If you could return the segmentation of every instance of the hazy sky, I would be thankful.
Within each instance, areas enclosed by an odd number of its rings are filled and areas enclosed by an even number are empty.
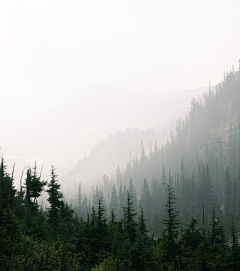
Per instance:
[[[1,2],[0,9],[0,74],[1,114],[8,112],[8,117],[17,118],[24,118],[31,114],[43,111],[59,100],[91,84],[108,84],[127,89],[146,93],[176,91],[191,89],[208,84],[209,78],[213,85],[221,81],[224,70],[231,68],[232,64],[238,69],[238,60],[240,56],[240,37],[239,33],[240,25],[240,0],[189,1],[177,0],[170,1],[150,0],[146,1],[134,0],[121,1],[105,0],[98,1],[90,0],[43,0],[39,1],[29,0],[10,0]],[[16,109],[10,109],[10,105]]]
[[[224,70],[230,69],[233,64],[237,70],[240,56],[240,1],[226,0],[201,1],[179,0],[166,1],[156,0],[116,0],[9,0],[0,2],[0,12],[0,145],[6,158],[15,155],[42,164],[44,159],[45,171],[49,172],[46,163],[56,165],[60,174],[60,167],[70,164],[72,158],[75,162],[84,155],[86,149],[88,154],[93,145],[100,140],[99,131],[104,130],[100,123],[91,124],[90,120],[98,117],[100,108],[91,100],[89,89],[95,89],[102,92],[107,84],[118,88],[146,93],[182,91],[208,85],[209,79],[212,85],[221,82]],[[46,122],[47,110],[74,93],[88,109],[80,117],[60,114]],[[16,174],[15,179],[19,180],[22,170],[26,165],[24,161],[17,163],[15,170]],[[63,126],[60,118],[67,118],[72,121],[72,129]],[[120,112],[111,112],[108,117],[112,118]],[[114,132],[108,127],[107,133]],[[89,131],[97,133],[89,135]]]

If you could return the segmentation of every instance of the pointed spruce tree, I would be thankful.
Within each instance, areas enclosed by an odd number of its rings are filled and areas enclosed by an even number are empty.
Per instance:
[[[163,246],[165,257],[164,257],[167,262],[175,261],[174,260],[174,259],[177,253],[178,235],[178,231],[179,223],[178,216],[179,214],[175,207],[176,199],[172,188],[168,185],[166,185],[167,189],[167,201],[165,205],[166,216],[165,217],[162,222],[164,226],[163,232],[161,238]]]
[[[53,229],[56,229],[56,227],[59,221],[60,210],[62,203],[63,205],[62,197],[63,199],[63,195],[60,191],[60,184],[58,183],[57,176],[55,173],[55,169],[52,165],[51,174],[51,179],[49,183],[48,184],[48,190],[45,191],[48,193],[48,200],[50,207],[48,210],[48,220]]]
[[[132,199],[132,198],[129,192],[127,190],[127,194],[126,207],[123,207],[124,213],[124,225],[125,231],[127,238],[129,238],[131,242],[134,242],[136,238],[137,234],[137,232],[136,227],[137,229],[137,224],[135,220],[136,215],[137,215],[134,210]]]
[[[230,208],[231,204],[232,187],[231,177],[230,173],[228,169],[228,166],[225,171],[225,186],[224,203],[224,210],[226,210],[226,211]]]

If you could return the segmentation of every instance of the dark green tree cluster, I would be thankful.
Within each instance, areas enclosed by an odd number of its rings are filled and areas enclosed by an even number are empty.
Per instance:
[[[99,199],[96,210],[93,206],[86,220],[77,217],[71,207],[64,202],[63,198],[54,168],[52,167],[50,179],[48,182],[41,180],[41,176],[37,174],[36,164],[33,169],[29,168],[26,173],[25,183],[22,190],[17,192],[13,185],[13,178],[6,173],[6,168],[2,158],[0,170],[1,173],[0,178],[0,219],[0,246],[1,250],[0,257],[0,270],[97,270],[106,264],[110,270],[146,270],[144,266],[152,270],[151,266],[154,266],[153,258],[150,247],[150,240],[146,233],[146,229],[144,216],[142,212],[137,223],[136,214],[134,210],[131,195],[127,192],[127,199],[123,207],[124,215],[121,220],[116,220],[114,212],[112,209],[111,219],[107,221],[102,197]],[[48,195],[49,207],[45,210],[38,204],[37,200],[45,188]]]
[[[135,209],[133,198],[128,190],[126,194],[126,199],[123,208],[123,216],[117,220],[113,208],[110,217],[106,219],[106,210],[103,203],[104,199],[100,197],[97,208],[93,207],[86,220],[75,215],[71,207],[64,202],[63,198],[54,168],[52,167],[50,179],[48,182],[41,180],[36,167],[27,171],[24,191],[17,192],[13,185],[13,178],[6,173],[6,168],[2,159],[1,165],[0,188],[1,195],[0,202],[1,206],[0,211],[0,270],[145,270],[237,270],[240,263],[240,252],[237,232],[232,218],[229,241],[225,236],[224,229],[221,225],[214,205],[210,214],[211,218],[207,231],[204,218],[201,228],[197,228],[197,220],[192,217],[186,227],[180,226],[179,219],[180,215],[177,209],[177,199],[172,187],[168,184],[163,185],[164,201],[163,214],[160,220],[162,227],[158,229],[159,233],[158,237],[148,232],[144,215],[143,207],[139,206],[138,215]],[[37,200],[47,184],[46,191],[48,195],[49,206],[45,211],[38,205]],[[148,196],[151,195],[145,181],[144,188]],[[163,169],[163,176],[165,179],[165,173]]]
[[[72,247],[71,241],[73,237],[72,230],[76,228],[77,222],[73,216],[74,211],[62,201],[62,195],[60,192],[60,186],[57,182],[53,167],[52,169],[50,182],[42,181],[40,175],[38,175],[36,166],[27,170],[26,175],[25,183],[18,192],[13,185],[13,170],[11,178],[6,171],[6,167],[2,158],[0,169],[0,270],[77,270],[80,256]],[[48,198],[50,207],[45,211],[38,203],[38,200],[46,185],[48,185]]]

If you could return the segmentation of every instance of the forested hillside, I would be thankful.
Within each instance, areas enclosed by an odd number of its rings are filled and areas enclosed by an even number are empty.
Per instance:
[[[149,142],[147,153],[142,143],[141,148],[141,154],[140,159],[134,158],[130,161],[125,169],[117,168],[115,178],[103,175],[103,182],[93,189],[90,198],[91,205],[95,206],[101,195],[105,200],[105,206],[109,211],[113,208],[119,219],[122,215],[122,207],[126,197],[127,189],[131,193],[135,203],[135,209],[138,210],[141,205],[147,217],[148,229],[155,234],[160,232],[160,222],[164,215],[165,187],[163,183],[168,183],[175,190],[178,200],[178,208],[180,212],[180,219],[182,223],[187,223],[192,216],[202,221],[202,212],[204,207],[207,222],[209,222],[212,208],[214,204],[219,216],[223,217],[222,223],[228,228],[232,215],[238,223],[240,217],[238,213],[240,201],[240,185],[239,164],[240,152],[239,123],[240,109],[239,72],[230,71],[224,75],[222,83],[217,86],[215,92],[210,89],[201,100],[192,100],[189,115],[183,120],[178,120],[175,132],[170,132],[170,137],[165,145],[158,146],[156,142]],[[77,207],[81,203],[76,200],[71,202]],[[81,212],[86,216],[87,208]]]
[[[67,195],[72,195],[78,188],[79,182],[84,187],[84,191],[88,193],[91,191],[92,186],[101,180],[103,173],[109,176],[115,173],[115,169],[119,166],[124,169],[127,163],[127,162],[131,160],[131,157],[138,157],[140,154],[140,149],[139,147],[142,141],[147,142],[157,138],[157,136],[154,129],[141,130],[137,129],[132,129],[128,128],[125,132],[121,131],[116,132],[112,135],[109,135],[107,140],[97,144],[85,158],[80,160],[74,169],[67,174],[61,178],[62,187]],[[163,142],[164,138],[160,138],[158,135],[158,140]]]
[[[170,131],[175,128],[175,118],[187,113],[192,98],[197,97],[205,92],[208,87],[204,87],[191,90],[168,93],[156,93],[151,95],[147,95],[121,90],[117,90],[109,86],[96,86],[86,89],[86,92],[91,94],[94,99],[94,104],[88,105],[89,101],[85,101],[83,97],[78,95],[73,97],[59,107],[51,121],[52,122],[60,116],[66,116],[60,118],[61,130],[63,126],[68,130],[63,132],[76,135],[77,141],[74,147],[74,157],[80,153],[79,148],[83,145],[87,150],[85,142],[87,138],[89,140],[94,138],[95,144],[98,140],[97,135],[105,133],[104,140],[98,143],[90,151],[85,152],[85,157],[79,160],[75,165],[74,169],[69,172],[59,179],[64,190],[67,195],[72,194],[77,188],[79,183],[83,184],[85,192],[89,192],[93,184],[100,180],[104,174],[110,176],[115,173],[116,167],[125,168],[127,163],[133,158],[140,157],[140,145],[142,141],[144,145],[147,153],[149,150],[149,144],[150,140],[154,145],[155,139],[159,146],[165,143]],[[91,117],[90,123],[96,125],[93,133],[87,134],[85,139],[78,136],[79,132],[74,129],[79,129],[82,124],[89,126],[87,119]],[[71,161],[70,152],[66,155],[60,155],[59,159],[63,160],[67,158],[67,164]],[[67,129],[69,123],[69,119],[68,114],[74,123],[71,128]],[[100,108],[95,118],[94,109],[99,106]],[[58,148],[57,152],[64,153],[64,150]],[[63,138],[69,138],[67,133]],[[59,164],[55,164],[58,169],[59,172]],[[51,160],[55,161],[52,155]],[[74,141],[69,139],[69,143]]]
[[[141,143],[140,150],[140,158],[132,157],[125,168],[117,167],[115,177],[103,175],[102,183],[93,187],[90,195],[85,194],[80,183],[75,197],[65,199],[54,168],[52,168],[49,181],[41,180],[41,172],[36,166],[27,170],[26,178],[17,192],[13,185],[14,170],[9,175],[2,157],[0,168],[0,270],[176,270],[238,270],[240,262],[240,247],[238,242],[240,199],[240,169],[239,165],[240,147],[239,129],[240,115],[240,73],[232,71],[225,74],[223,81],[217,87],[215,92],[210,89],[203,100],[193,100],[188,118],[178,121],[175,132],[170,134],[170,138],[165,145],[160,146],[155,142],[149,142],[149,152]],[[44,208],[38,204],[38,200],[44,188],[48,196],[49,208]]]
[[[147,134],[146,129],[157,127],[157,133],[161,132],[164,127],[168,127],[172,124],[171,129],[173,129],[175,124],[171,120],[187,111],[190,103],[193,97],[197,97],[206,91],[208,87],[202,87],[185,91],[181,91],[169,93],[158,93],[147,95],[123,89],[108,85],[97,84],[81,89],[55,105],[52,103],[52,108],[35,115],[31,112],[31,118],[23,118],[19,122],[17,118],[12,121],[7,121],[3,118],[0,119],[0,124],[6,128],[1,131],[1,142],[0,142],[6,163],[12,168],[13,164],[16,163],[14,176],[17,182],[15,185],[19,186],[18,181],[20,178],[24,165],[29,165],[29,160],[36,161],[38,165],[44,164],[42,176],[48,178],[48,173],[53,163],[58,170],[59,177],[65,175],[79,162],[83,162],[83,166],[79,164],[78,182],[88,180],[95,179],[97,174],[104,172],[108,174],[124,161],[124,167],[128,160],[129,152],[129,146],[131,139],[135,137],[138,142],[145,139],[145,135],[139,135],[139,139],[136,138],[136,128],[140,130],[144,130],[142,134]],[[108,139],[110,134],[117,134],[111,141],[112,145],[115,138],[117,139],[114,148],[117,152],[113,153],[109,150]],[[94,146],[105,140],[104,152],[96,154],[97,149],[92,150]],[[85,156],[95,168],[94,172],[89,172],[89,168],[85,166]],[[120,131],[126,131],[129,126],[133,131],[132,137],[128,132],[124,136]],[[134,143],[131,147],[133,157],[135,154],[135,150],[139,151],[139,145],[134,149]],[[121,138],[121,133],[124,141],[121,148],[119,145]],[[170,128],[164,133],[164,139],[168,136]],[[73,178],[68,177],[68,183],[73,184]],[[112,163],[112,154],[114,157],[115,164]],[[150,133],[146,138],[146,143],[149,137]],[[14,136],[10,137],[9,134],[18,136]],[[122,148],[127,150],[124,153]],[[127,156],[127,160],[123,158]]]

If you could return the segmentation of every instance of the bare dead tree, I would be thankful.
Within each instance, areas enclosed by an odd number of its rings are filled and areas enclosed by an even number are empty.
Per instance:
[[[40,176],[39,177],[39,181],[41,178],[42,172],[44,164],[43,164],[41,168]]]
[[[22,196],[22,179],[24,171],[28,168],[26,166],[22,171],[21,177],[20,180],[20,196]]]

